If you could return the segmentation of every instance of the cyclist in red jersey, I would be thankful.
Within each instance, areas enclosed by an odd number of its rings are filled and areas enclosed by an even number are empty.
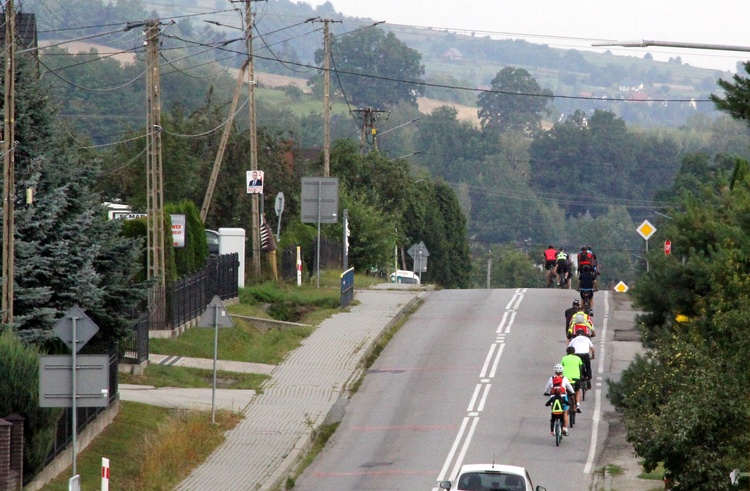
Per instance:
[[[556,273],[556,265],[557,251],[553,245],[549,245],[547,249],[544,252],[544,266],[546,271],[545,276],[547,283],[547,287],[551,287],[553,275]]]

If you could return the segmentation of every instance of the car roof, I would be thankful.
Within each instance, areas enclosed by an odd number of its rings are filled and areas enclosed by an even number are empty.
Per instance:
[[[517,474],[522,476],[526,476],[526,469],[520,466],[497,464],[466,464],[461,467],[459,475],[468,472],[476,472],[493,471],[506,473]]]

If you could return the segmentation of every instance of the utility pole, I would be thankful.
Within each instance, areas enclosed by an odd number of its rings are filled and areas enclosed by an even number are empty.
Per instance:
[[[15,135],[14,127],[15,101],[15,16],[13,0],[7,0],[5,12],[5,46],[4,113],[2,146],[4,162],[3,227],[2,272],[2,324],[11,326],[13,322],[14,280],[14,235],[15,229],[14,216],[15,194],[14,157]]]
[[[258,170],[257,153],[257,138],[255,104],[255,86],[253,56],[252,37],[253,21],[251,7],[252,2],[261,0],[237,0],[245,3],[246,10],[245,14],[248,82],[249,110],[249,123],[251,154],[250,157],[250,170]],[[252,258],[253,276],[259,280],[261,273],[261,252],[260,229],[259,198],[259,194],[253,193],[251,196],[251,216]]]
[[[219,146],[203,203],[200,213],[201,220],[205,223],[213,192],[218,179],[218,175],[221,165],[233,122],[238,102],[247,63],[244,63],[239,72],[227,123],[225,126],[221,141]]]
[[[147,75],[146,79],[147,89],[147,150],[146,154],[147,168],[148,278],[156,280],[150,301],[149,310],[153,321],[159,324],[164,320],[165,296],[165,244],[163,198],[163,188],[161,106],[160,96],[159,37],[160,32],[158,20],[151,20],[146,22],[144,26],[146,49]]]
[[[334,22],[341,22],[328,19],[324,19],[324,50],[325,54],[324,59],[324,177],[330,176],[330,69],[331,47],[329,23]]]

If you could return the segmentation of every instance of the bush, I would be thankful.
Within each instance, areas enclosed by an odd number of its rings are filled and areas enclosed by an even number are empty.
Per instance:
[[[37,348],[26,345],[12,330],[5,330],[0,337],[0,408],[0,418],[16,413],[24,417],[24,477],[33,477],[42,467],[54,443],[57,430],[57,424],[62,414],[62,410],[58,408],[39,408],[39,352]]]

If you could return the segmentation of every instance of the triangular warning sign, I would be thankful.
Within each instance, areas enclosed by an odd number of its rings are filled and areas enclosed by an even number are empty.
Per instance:
[[[218,295],[215,295],[205,311],[202,315],[198,323],[198,327],[233,327],[233,323],[221,299]]]

